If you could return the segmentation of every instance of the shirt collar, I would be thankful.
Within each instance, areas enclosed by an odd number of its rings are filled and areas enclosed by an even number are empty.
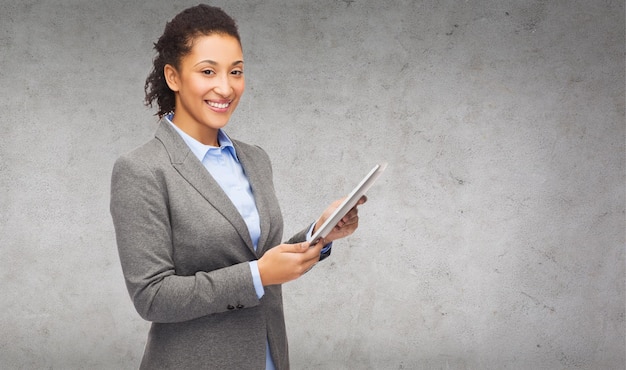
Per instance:
[[[214,150],[225,150],[230,153],[233,158],[238,162],[239,162],[236,151],[231,140],[222,129],[218,129],[218,142],[221,147],[216,147],[203,144],[183,131],[172,122],[173,114],[165,115],[165,120],[174,128],[183,139],[194,155],[202,162],[209,151]]]

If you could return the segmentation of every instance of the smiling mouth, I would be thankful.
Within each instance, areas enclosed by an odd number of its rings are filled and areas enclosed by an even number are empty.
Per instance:
[[[206,101],[207,104],[211,107],[222,109],[228,108],[231,103],[231,101],[224,103],[219,103],[210,101]]]

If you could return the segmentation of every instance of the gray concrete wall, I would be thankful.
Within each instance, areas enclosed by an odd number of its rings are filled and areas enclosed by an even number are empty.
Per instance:
[[[231,136],[263,146],[273,158],[276,184],[289,233],[317,217],[327,202],[346,193],[375,162],[386,159],[390,166],[362,209],[361,229],[347,240],[336,243],[332,257],[299,280],[285,285],[285,306],[293,369],[623,369],[625,364],[625,197],[624,2],[615,1],[306,1],[215,1],[238,20],[244,43],[248,89],[228,130]],[[108,211],[110,171],[116,157],[150,139],[156,126],[153,112],[142,106],[143,86],[153,55],[151,48],[168,18],[198,1],[3,1],[0,11],[0,252],[0,369],[132,369],[138,366],[148,326],[134,311],[124,286]]]

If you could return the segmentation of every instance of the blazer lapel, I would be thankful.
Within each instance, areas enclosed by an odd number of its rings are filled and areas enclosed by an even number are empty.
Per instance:
[[[257,253],[260,254],[263,250],[269,236],[270,224],[271,217],[265,193],[268,189],[272,189],[272,185],[268,181],[268,175],[254,164],[256,163],[253,157],[242,146],[238,144],[236,140],[233,140],[233,144],[236,150],[240,162],[251,186],[255,201],[260,220],[260,224],[261,234],[258,242]]]
[[[241,215],[225,193],[202,164],[193,154],[187,145],[177,132],[172,128],[168,122],[162,119],[155,135],[157,139],[161,141],[169,154],[172,165],[187,182],[194,188],[210,203],[232,224],[248,247],[254,252],[254,247],[247,227]]]

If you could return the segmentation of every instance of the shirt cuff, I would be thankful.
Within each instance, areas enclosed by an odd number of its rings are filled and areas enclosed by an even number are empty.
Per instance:
[[[260,273],[258,267],[258,262],[259,261],[255,260],[254,261],[250,261],[249,264],[252,275],[254,286],[258,299],[262,298],[264,294],[264,290],[260,276]]]
[[[330,242],[323,247],[320,253],[320,254],[325,255],[330,253],[327,253],[331,250],[333,242]],[[311,240],[313,233],[313,229],[315,225],[315,223],[313,223],[310,227],[307,233],[306,240],[309,241]]]

